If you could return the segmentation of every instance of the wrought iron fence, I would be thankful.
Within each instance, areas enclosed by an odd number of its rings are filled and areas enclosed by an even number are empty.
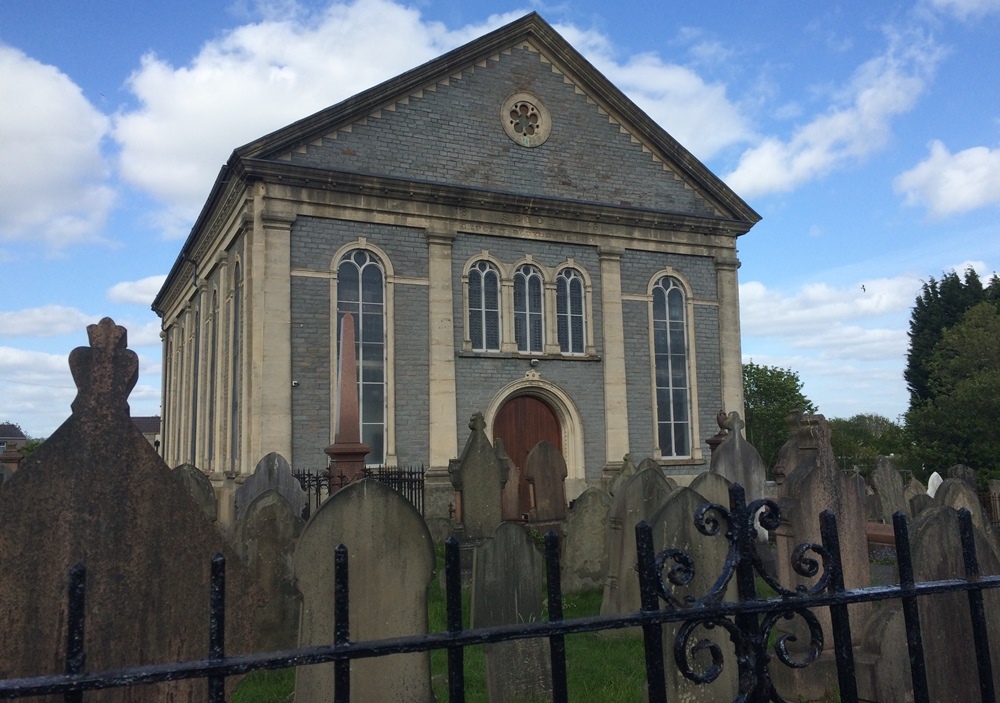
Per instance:
[[[812,609],[829,607],[841,702],[858,701],[848,608],[850,604],[901,599],[915,702],[929,702],[926,668],[916,599],[938,593],[967,592],[982,701],[995,701],[982,591],[1000,587],[1000,576],[980,576],[970,512],[963,510],[958,515],[966,578],[915,584],[906,517],[899,512],[894,516],[898,561],[899,584],[850,590],[844,586],[836,518],[830,511],[820,515],[822,544],[804,543],[794,551],[792,567],[801,575],[817,579],[812,587],[786,588],[767,573],[752,547],[755,536],[754,515],[761,509],[760,523],[771,530],[781,521],[777,505],[768,499],[745,504],[743,488],[735,484],[730,491],[730,509],[714,504],[701,505],[694,518],[700,533],[725,536],[729,551],[722,572],[709,592],[697,600],[676,598],[672,589],[690,582],[695,566],[689,554],[673,548],[654,553],[651,527],[643,522],[636,529],[641,610],[629,614],[564,620],[560,579],[558,536],[549,531],[545,539],[548,621],[470,630],[463,630],[459,544],[454,538],[447,540],[445,554],[447,632],[387,640],[351,642],[348,618],[349,604],[348,552],[342,544],[334,549],[335,571],[334,637],[332,644],[261,654],[226,656],[224,639],[225,601],[225,561],[219,554],[212,561],[209,659],[143,666],[104,672],[85,672],[83,665],[85,570],[80,564],[70,572],[66,674],[0,681],[0,699],[63,693],[67,701],[81,701],[83,691],[195,678],[209,679],[209,703],[223,702],[225,678],[257,670],[334,663],[334,701],[350,701],[350,660],[440,649],[447,649],[449,701],[464,702],[464,650],[466,646],[533,638],[548,638],[554,702],[568,702],[565,639],[568,635],[637,626],[642,627],[649,702],[666,703],[662,625],[680,622],[671,657],[685,677],[697,683],[709,683],[721,673],[723,654],[718,646],[704,640],[698,646],[711,652],[712,665],[697,672],[688,658],[691,639],[698,627],[725,629],[734,644],[739,675],[739,701],[785,701],[776,691],[769,672],[769,638],[779,619],[801,617],[809,627],[811,643],[804,655],[790,653],[785,636],[770,644],[779,662],[799,669],[813,663],[823,648],[825,635]],[[779,593],[775,598],[759,599],[756,584],[758,576]],[[723,603],[723,594],[734,577],[740,601]]]
[[[413,504],[422,515],[425,466],[418,467],[365,467],[356,480],[363,478],[373,478],[386,485],[399,493]],[[293,477],[297,480],[307,495],[306,505],[303,511],[302,519],[307,519],[330,495],[349,483],[350,479],[344,473],[332,474],[326,469],[319,473],[305,471],[293,472]]]
[[[993,525],[1000,526],[1000,494],[989,491],[978,493],[980,502],[987,517]]]

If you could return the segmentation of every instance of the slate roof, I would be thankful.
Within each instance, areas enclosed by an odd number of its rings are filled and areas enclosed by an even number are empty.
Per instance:
[[[161,416],[133,416],[131,419],[134,425],[144,434],[157,434],[160,432]]]
[[[27,439],[23,432],[13,423],[0,423],[0,439],[7,440],[23,440]]]

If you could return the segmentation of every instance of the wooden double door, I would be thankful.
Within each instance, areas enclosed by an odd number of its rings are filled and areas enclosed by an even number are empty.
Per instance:
[[[509,399],[501,408],[494,419],[493,432],[494,443],[497,439],[502,439],[508,456],[518,470],[518,515],[527,515],[532,507],[531,489],[526,479],[525,473],[526,459],[531,450],[542,440],[546,440],[562,451],[562,431],[559,419],[554,410],[543,400],[534,396],[522,395]]]

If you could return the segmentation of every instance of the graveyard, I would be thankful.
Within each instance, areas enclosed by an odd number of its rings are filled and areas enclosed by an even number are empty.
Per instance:
[[[167,467],[130,421],[127,397],[135,381],[136,363],[125,329],[106,319],[88,328],[91,346],[73,350],[69,363],[79,390],[69,418],[0,489],[0,604],[5,625],[0,696],[86,692],[84,700],[383,701],[737,700],[752,693],[778,700],[847,701],[948,700],[990,700],[998,667],[1000,552],[996,529],[974,490],[974,473],[960,464],[932,477],[929,486],[904,482],[888,461],[879,466],[871,483],[836,466],[823,416],[792,414],[775,481],[766,481],[763,462],[742,436],[739,414],[721,412],[710,468],[682,485],[650,461],[625,458],[622,474],[606,486],[592,486],[561,513],[544,494],[552,485],[534,485],[536,511],[518,522],[502,515],[509,458],[491,444],[479,416],[471,418],[469,443],[451,467],[458,506],[446,541],[435,541],[420,511],[397,490],[364,473],[330,492],[305,522],[306,495],[280,454],[267,454],[225,507],[197,466]],[[542,446],[533,459],[561,463],[558,451]]]

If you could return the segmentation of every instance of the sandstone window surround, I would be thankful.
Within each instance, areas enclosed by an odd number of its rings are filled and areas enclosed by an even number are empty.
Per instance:
[[[593,338],[592,309],[592,283],[586,270],[571,258],[555,266],[547,266],[530,255],[511,263],[505,263],[486,250],[466,261],[462,277],[464,320],[463,351],[484,354],[497,353],[528,356],[595,358],[596,350]]]
[[[664,271],[653,277],[649,289],[650,351],[654,401],[655,455],[662,459],[680,459],[693,457],[692,438],[697,412],[693,389],[693,356],[691,331],[689,327],[693,314],[690,290],[687,283],[673,271]]]

